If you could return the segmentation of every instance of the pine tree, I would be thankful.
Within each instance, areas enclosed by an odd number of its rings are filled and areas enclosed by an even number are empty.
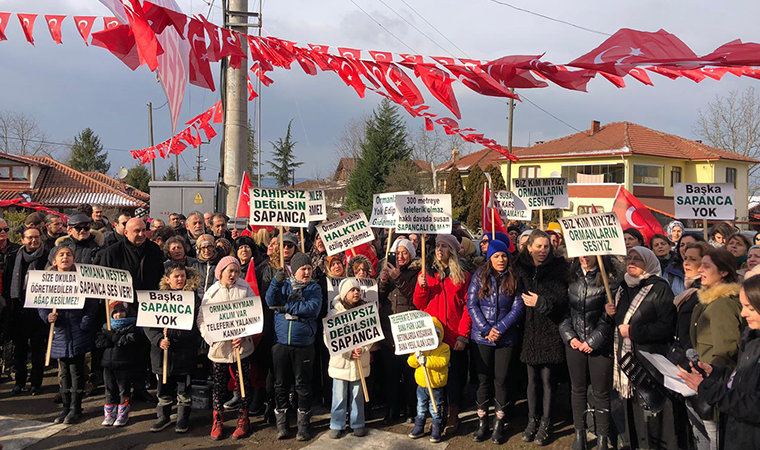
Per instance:
[[[92,171],[106,174],[110,169],[111,165],[108,161],[108,157],[107,153],[103,153],[103,147],[98,136],[88,127],[74,137],[74,143],[71,147],[71,151],[68,165],[74,169],[83,172],[87,172]]]
[[[466,187],[467,207],[468,209],[466,223],[468,228],[473,231],[478,230],[481,226],[483,188],[487,180],[482,170],[478,165],[474,165],[466,181]]]
[[[248,132],[247,141],[248,146],[247,151],[247,158],[246,169],[254,186],[257,186],[258,180],[256,168],[258,163],[258,151],[255,136],[255,131],[253,128],[249,118],[247,128]]]
[[[492,181],[491,189],[494,191],[500,191],[507,190],[506,184],[499,168],[498,168],[493,165],[486,166],[485,172],[489,173]]]
[[[448,175],[446,182],[446,186],[445,193],[451,194],[452,208],[452,218],[455,220],[466,220],[468,211],[466,195],[463,185],[460,172],[456,167],[452,167]]]
[[[148,193],[150,192],[149,183],[151,179],[150,173],[146,167],[139,163],[130,169],[124,181],[131,186],[144,192]]]
[[[171,163],[170,167],[168,168],[166,173],[162,178],[163,181],[178,181],[177,172],[174,163]]]
[[[266,161],[272,166],[273,171],[268,172],[267,175],[275,178],[276,183],[280,187],[287,186],[290,182],[293,169],[300,167],[304,162],[294,162],[295,157],[293,149],[297,142],[293,141],[291,137],[291,132],[292,118],[288,125],[285,139],[279,137],[276,143],[271,142],[274,152],[273,161]]]
[[[367,123],[365,142],[361,146],[361,156],[357,162],[348,182],[346,193],[346,203],[349,209],[362,209],[366,214],[370,214],[373,193],[383,193],[386,179],[398,161],[409,160],[412,149],[409,145],[405,124],[399,116],[397,108],[391,104],[388,100],[384,99],[373,113],[373,117]]]

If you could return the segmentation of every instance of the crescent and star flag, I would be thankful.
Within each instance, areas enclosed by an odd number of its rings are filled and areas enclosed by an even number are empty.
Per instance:
[[[650,210],[633,195],[621,186],[618,192],[613,205],[613,210],[617,215],[623,230],[630,228],[637,229],[644,236],[647,246],[653,234],[664,234],[662,226],[655,218]]]
[[[499,232],[508,233],[506,228],[503,223],[498,211],[494,211],[493,216],[494,220],[494,224],[491,223],[491,211],[495,208],[488,188],[488,184],[484,183],[483,194],[483,203],[481,219],[482,223],[482,229],[485,234],[490,234],[493,239],[493,231]],[[513,243],[510,242],[510,251],[514,251]]]
[[[34,46],[33,32],[34,24],[37,14],[24,14],[18,13],[17,15],[22,27],[23,32],[27,41]]]
[[[52,38],[56,44],[62,44],[61,25],[66,16],[64,15],[45,15],[49,30]]]
[[[239,218],[250,218],[250,193],[249,189],[253,187],[253,185],[249,177],[247,172],[244,172],[243,177],[241,183],[237,205],[236,213],[234,217]]]
[[[415,65],[415,74],[421,79],[432,95],[451,111],[457,118],[461,120],[461,113],[451,85],[454,80],[445,72],[432,65],[422,64]]]
[[[88,39],[95,21],[97,17],[91,16],[74,16],[76,27],[84,41],[87,46],[88,44]]]

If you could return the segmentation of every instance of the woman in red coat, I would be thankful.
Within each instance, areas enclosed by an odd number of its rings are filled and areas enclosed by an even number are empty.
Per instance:
[[[451,354],[449,376],[447,387],[447,397],[449,412],[445,430],[446,435],[455,433],[459,425],[458,415],[469,366],[467,347],[469,340],[471,321],[467,308],[467,291],[471,277],[458,257],[461,247],[454,235],[437,235],[435,257],[429,258],[426,272],[420,272],[414,294],[414,304],[418,309],[426,312],[440,321],[444,328],[443,340],[452,350]]]

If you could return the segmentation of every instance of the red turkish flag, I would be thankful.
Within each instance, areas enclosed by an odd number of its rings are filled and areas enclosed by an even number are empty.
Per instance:
[[[209,38],[207,52],[209,58],[209,62],[217,62],[222,58],[219,56],[221,49],[218,28],[217,26],[207,20],[203,15],[199,15],[200,20]]]
[[[219,124],[223,122],[224,111],[223,108],[221,100],[220,100],[212,107],[213,111],[213,116],[212,123],[217,124]]]
[[[316,58],[313,59],[309,50],[297,47],[295,49],[295,55],[296,59],[303,70],[307,74],[313,76],[317,75],[317,69]]]
[[[250,261],[247,271],[245,275],[245,280],[249,285],[253,291],[255,296],[260,296],[260,292],[255,272],[255,264],[253,264],[253,261]],[[258,334],[260,335],[255,336],[262,336],[262,334]],[[256,337],[253,338],[256,339]]]
[[[361,99],[365,97],[365,91],[366,87],[361,80],[357,71],[351,61],[346,58],[338,56],[334,56],[334,58],[337,63],[337,72],[341,79],[349,86],[353,87]]]
[[[519,89],[526,88],[540,88],[547,87],[549,83],[536,79],[526,67],[530,66],[531,61],[537,60],[543,55],[513,55],[504,57],[486,63],[481,65],[482,69],[499,83],[506,87]]]
[[[7,38],[5,34],[5,30],[10,19],[11,13],[5,12],[0,12],[0,41],[4,41],[8,39]]]
[[[393,61],[393,53],[389,52],[369,51],[369,53],[376,62],[392,63]]]
[[[185,15],[169,8],[165,8],[147,1],[143,1],[143,8],[146,12],[146,16],[152,29],[157,35],[162,33],[165,28],[170,25],[174,28],[182,39],[184,39],[184,32],[188,17]]]
[[[453,64],[444,64],[444,67],[450,71],[455,76],[467,87],[474,91],[483,95],[512,98],[518,100],[520,98],[515,94],[511,93],[509,90],[480,68],[477,61],[467,60],[461,60],[466,64],[464,66]]]
[[[92,28],[97,17],[91,16],[74,16],[74,20],[77,28],[84,41],[87,46],[88,44],[88,40]]]
[[[434,131],[434,124],[431,118],[427,117],[424,118],[425,121],[425,125],[426,131]]]
[[[251,101],[257,97],[258,97],[258,95],[255,91],[253,85],[251,81],[250,74],[248,74],[247,79],[247,86],[249,94],[248,99],[248,101]]]
[[[649,76],[643,68],[632,68],[628,74],[642,83],[646,85],[653,86],[653,84]]]
[[[192,17],[188,25],[187,33],[192,49],[189,56],[189,82],[194,85],[215,91],[215,86],[207,52],[205,37],[205,32],[202,23]]]
[[[251,71],[258,77],[265,86],[270,86],[273,82],[273,80],[269,78],[262,72],[260,67],[260,63],[256,62],[251,68]]]
[[[352,59],[357,61],[361,60],[361,50],[357,49],[341,47],[338,47],[339,55],[343,57],[348,59]]]
[[[651,237],[655,234],[664,234],[662,226],[654,217],[651,211],[632,194],[621,186],[614,201],[613,210],[617,215],[621,224],[622,229],[633,228],[641,232],[645,239],[645,244],[648,245]]]
[[[18,13],[17,15],[22,27],[22,29],[27,41],[34,46],[33,32],[34,24],[37,14],[26,14]]]
[[[92,45],[104,48],[108,50],[132,70],[136,70],[140,65],[139,57],[137,52],[135,40],[129,25],[120,24],[92,34]]]
[[[618,88],[622,88],[626,87],[625,82],[623,78],[619,76],[610,74],[605,72],[598,72],[600,75],[609,81]]]
[[[139,58],[141,65],[146,64],[152,72],[158,68],[158,55],[163,54],[163,50],[148,22],[139,0],[130,0],[133,9],[126,8],[128,19],[133,32]]]
[[[604,41],[600,46],[569,63],[570,66],[611,73],[623,77],[632,68],[640,64],[691,62],[698,60],[697,55],[683,42],[677,37],[663,30],[655,32],[646,32],[623,28]]]
[[[377,63],[385,69],[385,73],[390,80],[409,104],[411,106],[417,106],[423,104],[424,100],[421,93],[412,80],[400,67],[392,63]]]
[[[236,213],[234,217],[239,218],[250,218],[250,193],[249,189],[253,187],[253,185],[249,177],[247,172],[244,171],[241,183],[237,205]]]
[[[650,67],[646,67],[646,71],[647,70],[657,73],[666,77],[672,80],[675,80],[684,76],[680,71],[669,68],[657,66],[652,66]]]
[[[222,43],[222,47],[219,55],[220,59],[225,57],[229,57],[229,63],[232,68],[239,69],[242,63],[242,59],[247,57],[241,46],[240,34],[241,33],[224,28],[221,29]]]
[[[174,136],[171,140],[168,153],[172,154],[176,154],[178,155],[188,147],[180,141],[178,137]]]
[[[388,94],[388,98],[398,104],[406,104],[405,98],[401,93],[396,90],[386,76],[389,69],[387,65],[385,67],[377,63],[365,60],[361,62],[369,71],[376,80],[378,80]],[[381,94],[385,95],[384,93],[380,92]]]
[[[569,71],[563,66],[559,66],[546,63],[538,63],[532,70],[540,76],[553,82],[561,87],[572,90],[576,90],[586,92],[588,82],[598,73],[593,70],[585,70]]]
[[[408,68],[413,69],[416,65],[420,64],[424,64],[424,57],[420,55],[404,54],[399,54],[402,58],[402,62],[398,63]]]
[[[415,73],[424,83],[432,95],[448,108],[458,119],[462,119],[458,104],[451,85],[453,79],[445,72],[431,65],[425,64],[417,64],[414,66]]]
[[[115,17],[103,17],[104,26],[104,30],[105,30],[113,28],[123,24]]]
[[[51,36],[55,43],[62,44],[61,25],[66,16],[64,15],[45,15],[45,17]]]
[[[284,68],[290,69],[291,63],[295,60],[295,56],[288,47],[292,47],[292,43],[271,37],[265,37],[260,39],[259,44],[262,53],[273,65]]]
[[[740,66],[756,66],[760,65],[760,44],[751,42],[745,43],[738,39],[724,44],[711,53],[700,58],[699,61],[721,66],[727,65]]]
[[[269,62],[264,56],[260,50],[258,44],[258,39],[252,36],[246,35],[246,36],[251,54],[251,59],[261,64],[264,69],[264,72],[271,71],[273,70],[273,66]]]

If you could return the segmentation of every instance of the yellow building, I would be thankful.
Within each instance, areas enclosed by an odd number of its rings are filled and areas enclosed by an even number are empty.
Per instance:
[[[628,122],[616,122],[602,126],[595,120],[589,130],[532,146],[513,150],[519,161],[511,164],[511,178],[522,178],[560,176],[568,178],[570,207],[562,213],[566,215],[588,213],[593,204],[601,211],[610,211],[619,186],[623,186],[651,209],[672,216],[674,212],[673,184],[681,182],[718,183],[733,183],[736,189],[735,201],[737,221],[746,221],[748,213],[748,174],[750,167],[760,161],[693,141]],[[502,173],[506,179],[508,165],[505,158],[501,160]]]

